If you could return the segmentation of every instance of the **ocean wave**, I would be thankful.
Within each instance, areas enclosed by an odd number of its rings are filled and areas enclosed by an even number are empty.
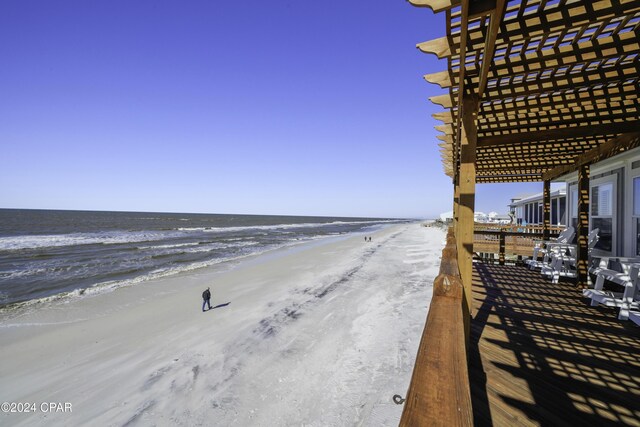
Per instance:
[[[184,236],[182,233],[173,232],[162,232],[142,231],[140,232],[114,232],[92,233],[77,233],[54,235],[31,235],[0,237],[0,251],[14,251],[18,250],[73,246],[80,245],[103,244],[122,244],[153,241],[163,240],[168,238]]]
[[[11,251],[83,245],[101,244],[105,245],[150,242],[182,237],[187,237],[194,232],[219,233],[231,233],[248,231],[261,232],[305,228],[319,228],[344,225],[380,224],[398,222],[395,220],[382,220],[378,221],[337,221],[325,223],[306,223],[265,225],[230,227],[181,227],[156,231],[119,231],[42,235],[31,235],[9,236],[0,237],[0,251]]]
[[[144,268],[146,261],[165,258],[170,261],[172,257],[188,254],[206,253],[226,249],[236,249],[259,245],[261,243],[254,241],[235,241],[231,243],[190,243],[171,245],[148,246],[140,247],[151,251],[147,254],[132,258],[127,258],[126,262],[119,258],[107,258],[103,257],[87,260],[69,262],[64,260],[41,260],[37,258],[18,269],[12,270],[11,269],[0,272],[0,284],[28,278],[41,277],[70,280],[75,279],[82,279],[92,272],[98,272],[120,266],[130,265],[129,270],[115,270],[118,274],[122,274],[134,272],[140,268]]]
[[[303,228],[317,228],[340,225],[356,225],[369,224],[373,225],[398,222],[398,220],[381,220],[379,221],[338,221],[323,223],[304,223],[284,224],[264,225],[229,227],[182,227],[177,229],[181,231],[196,231],[216,233],[233,232],[239,232],[253,230],[259,230],[263,231],[274,230],[281,230]]]
[[[0,315],[8,315],[11,317],[18,313],[44,304],[53,303],[60,303],[65,304],[70,302],[75,299],[94,296],[114,291],[120,288],[132,286],[145,282],[159,279],[175,275],[224,263],[229,263],[230,267],[234,263],[250,257],[260,255],[270,251],[300,244],[302,242],[296,241],[283,244],[275,245],[264,247],[259,250],[234,256],[224,257],[201,261],[159,268],[150,272],[130,279],[106,281],[95,284],[89,287],[60,293],[44,297],[11,304],[5,307],[0,308]]]
[[[152,250],[161,249],[168,249],[179,248],[183,247],[196,246],[200,244],[200,242],[188,242],[190,243],[168,244],[158,245],[138,246],[137,249],[140,250],[147,250],[154,249]]]
[[[202,242],[202,241],[190,243],[172,244],[156,245],[158,246],[151,245],[138,247],[137,249],[144,250],[158,250],[164,253],[170,254],[179,253],[197,253],[229,248],[252,246],[259,244],[259,242],[253,241],[248,241],[221,242]]]
[[[232,267],[242,260],[276,250],[293,247],[307,242],[330,238],[326,235],[301,236],[294,239],[259,247],[254,250],[246,251],[223,257],[200,261],[176,264],[158,268],[152,271],[129,279],[104,281],[85,288],[68,291],[48,296],[11,304],[0,308],[0,318],[8,319],[15,318],[24,312],[39,307],[43,304],[66,304],[76,299],[90,297],[114,291],[118,289],[135,285],[149,281],[155,280],[225,263]],[[260,245],[254,241],[239,241],[229,246],[239,247]],[[7,295],[0,294],[0,301],[8,299]],[[334,237],[341,233],[330,233]],[[128,272],[136,272],[134,268]],[[20,326],[18,323],[10,326]]]

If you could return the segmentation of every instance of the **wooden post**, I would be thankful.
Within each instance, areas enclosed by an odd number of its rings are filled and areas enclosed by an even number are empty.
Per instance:
[[[458,262],[462,281],[464,288],[464,299],[467,311],[465,329],[467,339],[470,328],[470,317],[472,313],[472,288],[473,266],[472,262],[473,252],[474,228],[475,191],[476,177],[476,151],[477,133],[476,120],[478,105],[477,97],[470,96],[464,96],[462,106],[462,114],[460,148],[459,197],[457,241],[458,245]]]
[[[550,236],[551,216],[551,201],[550,180],[545,180],[543,188],[543,240],[549,240]]]
[[[504,230],[501,230],[499,234],[499,265],[504,265],[505,263],[505,234]]]
[[[578,173],[578,213],[577,236],[578,249],[577,252],[577,272],[578,286],[584,289],[588,286],[588,244],[589,222],[589,195],[590,165],[580,165]]]

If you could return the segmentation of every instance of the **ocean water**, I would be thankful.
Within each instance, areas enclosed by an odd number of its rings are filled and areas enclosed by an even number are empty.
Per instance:
[[[67,211],[0,209],[0,308],[36,300],[65,297],[103,291],[140,282],[233,260],[309,240],[350,233],[373,231],[379,227],[404,220],[386,219],[203,214]]]

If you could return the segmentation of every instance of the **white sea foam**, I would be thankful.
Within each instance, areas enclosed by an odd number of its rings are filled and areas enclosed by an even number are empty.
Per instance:
[[[304,228],[314,228],[342,225],[354,225],[371,223],[371,221],[354,221],[350,222],[336,221],[328,223],[309,223],[230,227],[181,227],[176,230],[158,231],[114,231],[94,233],[77,233],[53,235],[28,235],[0,237],[0,251],[11,251],[27,249],[38,249],[42,248],[97,244],[120,244],[157,241],[175,237],[183,237],[191,232],[223,233],[230,232],[282,230]],[[397,222],[396,220],[380,220],[371,225]]]
[[[304,223],[286,224],[264,225],[249,226],[229,227],[191,227],[177,228],[181,231],[199,231],[216,233],[231,232],[238,232],[252,230],[281,230],[303,228],[316,228],[340,225],[352,225],[369,224],[373,225],[395,223],[399,220],[381,220],[379,221],[337,221],[325,223]]]
[[[29,300],[19,303],[7,308],[0,308],[0,313],[11,311],[19,311],[43,304],[52,303],[67,303],[74,299],[93,296],[113,291],[119,288],[135,285],[149,280],[158,279],[210,266],[224,262],[233,260],[233,258],[222,258],[194,263],[172,268],[160,268],[149,273],[125,280],[109,281],[98,283],[88,288],[74,290],[36,299]],[[236,259],[242,258],[238,256]]]
[[[268,246],[256,251],[230,257],[225,257],[186,264],[169,268],[160,268],[143,275],[138,276],[130,279],[109,281],[98,283],[90,287],[61,293],[45,297],[30,300],[18,303],[6,308],[0,308],[0,314],[10,312],[16,312],[25,310],[38,305],[50,303],[67,303],[74,299],[94,296],[105,293],[111,292],[119,288],[131,286],[151,280],[167,277],[179,274],[224,263],[229,263],[230,268],[237,262],[252,256],[260,255],[273,250],[294,246],[303,243],[303,241],[291,241],[281,244]],[[259,244],[256,242],[240,242],[235,245],[239,247],[248,246]],[[316,236],[307,240],[314,240],[323,236]]]
[[[155,232],[151,231],[131,232],[115,232],[91,233],[77,233],[54,235],[31,235],[0,237],[0,251],[7,251],[27,249],[37,249],[41,248],[96,244],[119,244],[163,240],[169,238],[182,236],[183,234],[175,232]]]
[[[254,241],[234,241],[233,243],[225,242],[216,242],[205,244],[200,242],[173,244],[140,246],[136,249],[143,250],[165,250],[160,253],[170,254],[173,253],[192,253],[207,252],[219,249],[243,247],[256,245],[260,243]]]
[[[140,250],[159,249],[168,249],[179,248],[184,247],[195,246],[199,245],[199,242],[191,242],[189,243],[172,244],[156,245],[140,246],[136,248]]]

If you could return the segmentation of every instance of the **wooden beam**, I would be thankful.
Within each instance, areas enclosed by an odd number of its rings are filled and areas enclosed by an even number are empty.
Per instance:
[[[460,0],[409,0],[410,4],[417,7],[427,7],[431,9],[434,13],[438,13],[452,8],[460,4]]]
[[[435,54],[440,60],[451,55],[450,46],[447,37],[444,37],[420,43],[415,46],[420,50],[425,53]]]
[[[640,146],[640,129],[639,131],[622,134],[591,150],[581,155],[576,161],[571,164],[557,167],[543,174],[544,180],[553,180],[563,175],[576,171],[581,165],[589,165],[598,161],[604,160],[613,156]]]
[[[578,128],[573,128],[547,129],[534,132],[525,132],[503,135],[487,136],[478,138],[478,147],[485,147],[506,144],[519,144],[529,142],[559,140],[567,138],[575,138],[599,135],[610,135],[622,133],[633,132],[640,129],[640,120],[619,123],[603,124],[595,126],[585,126]]]
[[[445,108],[450,108],[452,107],[452,103],[451,96],[448,94],[442,94],[444,95],[439,95],[430,97],[429,100],[434,103],[434,104],[439,105]]]
[[[447,135],[453,135],[454,132],[452,126],[449,124],[445,124],[441,125],[435,126],[435,129]]]
[[[439,113],[433,113],[432,116],[435,119],[443,122],[444,123],[449,124],[453,123],[453,118],[451,114],[451,111],[447,110],[448,111],[437,112]]]
[[[514,157],[509,153],[500,153],[500,157],[487,156],[485,152],[481,157],[481,153],[478,149],[477,156],[477,168],[478,172],[483,171],[518,170],[535,170],[540,173],[547,172],[548,170],[557,166],[564,165],[575,161],[576,155],[558,155],[551,153],[541,156],[535,155],[523,155],[519,157]]]
[[[463,0],[461,5],[460,30],[459,55],[461,59],[459,66],[458,80],[457,117],[456,124],[457,122],[456,143],[459,147],[461,144],[462,133],[461,128],[462,106],[464,94],[465,82],[465,62],[467,46],[469,11],[469,6],[470,0]],[[477,105],[474,109],[474,121],[478,108]],[[474,141],[474,151],[475,149],[475,139]],[[477,134],[473,136],[477,138]]]
[[[442,88],[449,88],[452,84],[450,75],[448,70],[424,75],[423,77],[427,82],[438,85]]]
[[[496,5],[500,0],[476,0],[471,2],[469,8],[469,18],[476,18],[492,13],[492,11],[496,9]]]
[[[542,182],[541,174],[529,176],[530,175],[514,175],[492,176],[485,176],[477,175],[476,181],[478,184],[493,183],[503,183],[526,182]]]
[[[533,167],[515,168],[504,166],[506,167],[492,169],[484,167],[477,162],[476,171],[477,175],[488,176],[520,175],[530,175],[534,174],[540,176],[547,170],[541,167]]]
[[[479,82],[477,93],[478,98],[481,99],[487,84],[487,80],[490,68],[493,62],[497,37],[505,10],[506,2],[505,0],[495,0],[493,5],[494,7],[491,11],[489,30],[486,36]]]

